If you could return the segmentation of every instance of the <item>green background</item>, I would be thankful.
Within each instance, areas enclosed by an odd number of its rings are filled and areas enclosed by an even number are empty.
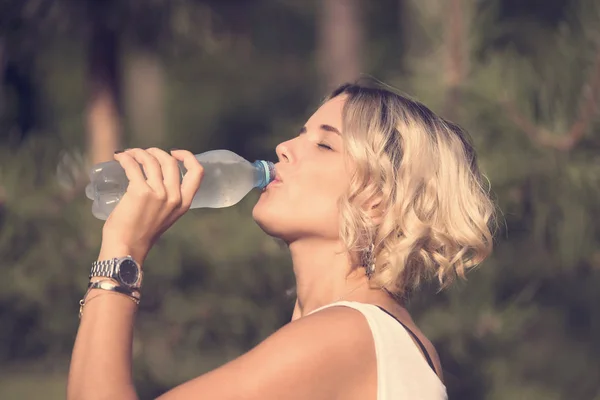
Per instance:
[[[425,102],[431,109],[463,125],[471,134],[502,214],[493,256],[468,275],[468,281],[439,293],[433,284],[413,296],[409,307],[418,323],[440,351],[450,399],[600,399],[600,297],[599,204],[600,4],[592,0],[333,0],[313,1],[275,0],[240,1],[146,0],[97,1],[39,0],[0,0],[0,399],[64,398],[69,358],[78,323],[78,302],[85,289],[87,273],[99,250],[102,221],[94,219],[83,189],[91,161],[106,155],[90,144],[89,111],[96,106],[93,88],[107,91],[118,106],[117,131],[104,133],[122,147],[185,148],[196,153],[226,147],[249,159],[275,159],[274,145],[295,134],[336,80],[331,75],[346,76],[357,68]],[[294,299],[287,292],[295,285],[287,250],[256,227],[250,213],[258,194],[252,193],[236,206],[218,210],[192,210],[164,235],[147,258],[144,296],[137,320],[134,353],[137,388],[142,398],[149,398],[240,355],[290,319]],[[330,61],[335,48],[352,48],[340,62]],[[326,42],[332,26],[343,31],[335,43]],[[348,13],[326,11],[341,4]]]

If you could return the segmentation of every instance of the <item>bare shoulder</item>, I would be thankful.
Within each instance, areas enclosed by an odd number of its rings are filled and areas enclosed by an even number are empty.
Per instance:
[[[367,322],[360,312],[347,307],[330,307],[287,324],[247,353],[217,369],[188,382],[163,395],[161,400],[197,398],[201,393],[203,397],[217,399],[308,399],[348,398],[345,394],[354,392],[369,384],[365,381],[375,373],[376,361],[372,336]]]
[[[336,355],[342,358],[356,359],[357,351],[367,353],[373,350],[374,346],[372,337],[368,323],[361,313],[351,308],[342,306],[334,306],[299,319],[286,325],[265,341],[265,345],[283,345],[291,341],[296,344],[298,351],[306,351],[319,353],[326,350],[329,357]]]
[[[277,331],[252,351],[259,351],[263,348],[284,347],[289,356],[294,352],[298,352],[300,356],[308,352],[320,355],[325,349],[328,355],[323,359],[329,359],[338,352],[340,357],[356,358],[356,350],[363,350],[367,352],[373,349],[373,341],[368,323],[361,313],[349,307],[334,306],[303,317],[287,324]],[[288,348],[290,342],[294,344],[293,349]],[[350,347],[354,351],[347,351]]]

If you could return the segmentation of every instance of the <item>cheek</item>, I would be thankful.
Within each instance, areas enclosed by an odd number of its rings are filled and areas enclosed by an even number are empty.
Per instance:
[[[333,171],[328,171],[328,174],[311,174],[295,181],[287,187],[282,186],[281,188],[290,204],[299,212],[319,215],[319,217],[324,217],[328,215],[336,215],[338,209],[337,205],[339,197],[343,194],[347,186],[342,174],[337,174]]]
[[[342,175],[329,172],[326,177],[322,174],[316,176],[308,174],[304,177],[297,176],[280,186],[270,188],[262,195],[255,207],[253,213],[254,218],[266,232],[279,236],[285,236],[286,231],[298,234],[316,234],[328,237],[337,237],[339,224],[339,216],[338,199],[345,191],[347,184]]]

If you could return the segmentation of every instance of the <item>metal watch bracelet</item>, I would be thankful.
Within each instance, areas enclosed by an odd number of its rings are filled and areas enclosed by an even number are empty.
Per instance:
[[[117,260],[117,258],[113,258],[105,260],[96,261],[92,264],[92,268],[89,275],[90,280],[93,277],[110,277],[110,274],[113,270]]]

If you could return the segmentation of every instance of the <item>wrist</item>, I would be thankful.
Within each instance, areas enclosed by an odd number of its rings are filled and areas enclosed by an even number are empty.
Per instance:
[[[98,261],[107,260],[114,258],[118,258],[127,256],[131,256],[141,267],[148,252],[143,249],[138,249],[128,246],[119,245],[115,244],[107,244],[103,243],[100,250],[98,257]]]
[[[130,291],[132,292],[123,291],[119,285],[115,282],[110,282],[110,280],[105,280],[103,281],[97,281],[97,285],[91,286],[79,302],[80,307],[79,310],[79,318],[81,319],[84,309],[88,303],[97,297],[110,294],[117,298],[127,299],[133,302],[137,306],[140,304],[140,291]]]

